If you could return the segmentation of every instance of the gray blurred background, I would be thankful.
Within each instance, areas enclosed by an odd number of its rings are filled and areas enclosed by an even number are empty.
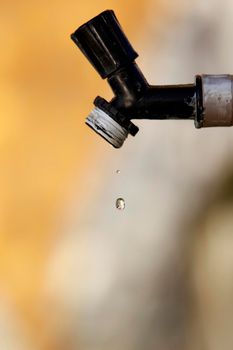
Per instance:
[[[1,206],[0,303],[0,348],[8,350],[155,350],[231,350],[233,346],[233,147],[232,128],[195,129],[192,121],[137,121],[140,131],[135,138],[129,137],[122,149],[117,150],[112,148],[84,125],[85,116],[91,111],[93,98],[98,94],[110,100],[112,93],[69,39],[69,35],[75,28],[107,8],[114,10],[127,35],[140,56],[137,61],[150,84],[179,84],[192,83],[196,74],[212,74],[233,73],[232,60],[231,35],[233,31],[233,3],[229,0],[170,1],[166,0],[126,1],[56,1],[35,3],[25,0],[20,3],[3,1],[1,14],[3,51],[1,59],[2,142]],[[114,207],[117,197],[125,198],[126,210],[120,211]]]

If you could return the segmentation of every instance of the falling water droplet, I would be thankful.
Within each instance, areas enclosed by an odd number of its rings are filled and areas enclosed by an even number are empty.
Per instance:
[[[124,210],[125,208],[125,200],[122,198],[118,198],[116,201],[116,208],[119,210]]]
[[[116,171],[117,174],[120,174],[120,170],[118,168]]]

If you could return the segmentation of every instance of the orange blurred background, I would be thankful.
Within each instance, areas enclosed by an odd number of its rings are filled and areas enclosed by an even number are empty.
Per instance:
[[[139,121],[140,133],[135,138],[129,138],[121,150],[115,150],[85,126],[84,120],[94,106],[92,102],[98,94],[110,100],[112,94],[106,82],[102,81],[71,40],[70,35],[77,27],[106,9],[113,9],[133,46],[140,55],[138,62],[150,83],[159,84],[191,83],[196,73],[232,73],[230,35],[232,31],[233,6],[229,0],[220,1],[214,0],[189,2],[181,0],[172,3],[168,0],[52,1],[2,0],[0,15],[1,30],[0,81],[1,120],[0,139],[1,170],[0,177],[0,319],[0,348],[10,350],[137,350],[158,348],[162,350],[231,349],[233,342],[230,325],[233,318],[231,307],[232,275],[233,271],[231,210],[233,199],[225,209],[226,180],[232,173],[233,144],[231,130],[214,130],[196,131],[191,122],[163,122]],[[126,196],[126,208],[124,213],[117,212],[113,206],[118,195]],[[116,169],[122,171],[116,177]]]
[[[81,207],[88,198],[87,190],[83,196],[82,179],[87,171],[92,172],[97,154],[105,146],[88,131],[84,124],[84,119],[92,107],[92,101],[99,90],[108,95],[107,86],[95,73],[71,41],[69,35],[81,24],[107,8],[113,8],[120,17],[131,38],[135,37],[135,25],[143,26],[143,17],[145,2],[139,0],[136,6],[134,1],[46,1],[34,2],[26,1],[2,1],[0,15],[1,29],[0,33],[2,49],[0,60],[1,87],[0,91],[1,111],[1,135],[0,139],[1,153],[1,198],[0,271],[1,289],[6,295],[18,318],[22,320],[32,342],[32,349],[58,349],[53,345],[56,335],[51,334],[47,335],[37,309],[50,250],[57,238],[57,228],[73,184],[77,185],[82,199]]]

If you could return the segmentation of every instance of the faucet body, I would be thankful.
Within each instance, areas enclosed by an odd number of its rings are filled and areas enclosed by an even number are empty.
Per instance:
[[[195,102],[196,88],[195,84],[167,86],[150,86],[147,82],[136,63],[135,63],[130,66],[117,72],[107,79],[116,97],[110,102],[113,105],[123,113],[127,114],[130,119],[195,119]]]
[[[232,104],[233,76],[229,75],[197,75],[194,84],[159,86],[150,86],[134,60],[139,56],[134,50],[125,35],[113,11],[106,10],[80,27],[70,36],[78,46],[103,79],[107,80],[114,94],[113,99],[109,102],[98,96],[94,102],[95,108],[87,118],[86,123],[116,148],[121,147],[128,134],[135,136],[139,129],[132,123],[131,119],[187,119],[194,120],[196,128],[215,126],[233,126],[233,108]]]

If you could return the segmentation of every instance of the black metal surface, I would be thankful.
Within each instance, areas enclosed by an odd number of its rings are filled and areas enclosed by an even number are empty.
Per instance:
[[[109,78],[108,77],[108,82],[110,85],[116,98],[112,102],[116,108],[123,109],[127,109],[134,106],[137,102],[145,93],[148,90],[149,86],[146,80],[135,62],[129,65],[117,71]]]
[[[197,128],[201,128],[203,125],[203,116],[204,112],[203,101],[202,80],[201,76],[197,74],[196,79],[196,108],[195,123],[195,127]]]
[[[110,103],[130,119],[194,119],[196,110],[196,87],[194,84],[165,86],[151,86],[149,85],[136,64],[135,63],[114,73],[108,80],[109,83],[116,97]]]
[[[107,10],[102,13],[83,25],[70,36],[102,77],[107,79],[115,96],[110,103],[99,97],[95,100],[95,104],[104,110],[105,112],[134,136],[139,129],[130,122],[131,119],[195,119],[195,123],[196,127],[200,127],[203,113],[200,77],[196,79],[196,84],[161,86],[150,86],[134,61],[138,55],[134,50],[123,32],[117,19],[113,11]]]
[[[159,86],[151,86],[137,103],[133,112],[136,119],[195,119],[196,93],[196,88],[194,84],[188,85]]]
[[[102,76],[100,77],[105,78],[109,76],[117,70],[134,61],[139,56],[132,47],[125,35],[113,11],[111,10],[106,10],[77,29],[71,36],[72,40],[74,41],[97,71]]]

